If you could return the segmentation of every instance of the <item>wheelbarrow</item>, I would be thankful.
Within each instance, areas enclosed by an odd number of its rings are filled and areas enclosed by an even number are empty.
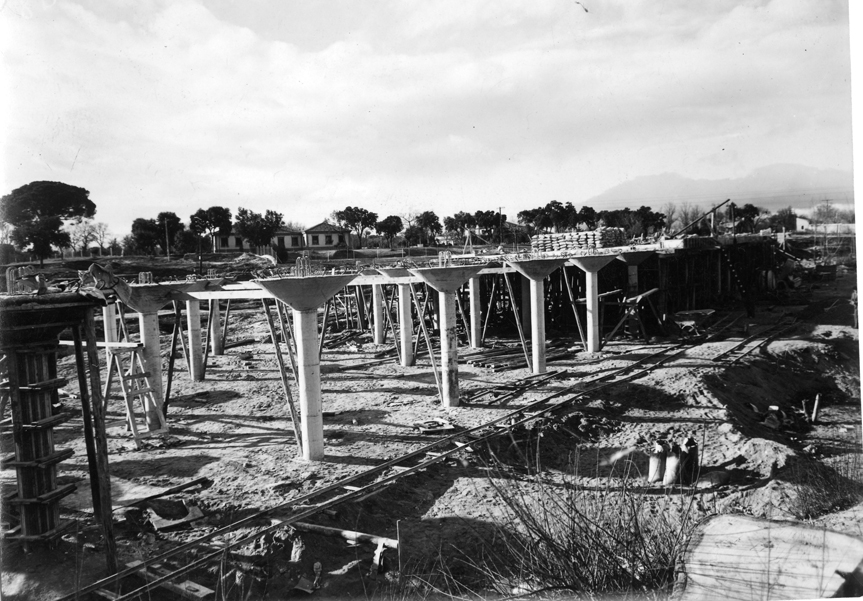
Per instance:
[[[697,310],[682,311],[673,314],[672,318],[679,330],[681,337],[685,339],[692,339],[699,338],[705,335],[704,325],[710,318],[715,313],[715,309],[703,309]]]

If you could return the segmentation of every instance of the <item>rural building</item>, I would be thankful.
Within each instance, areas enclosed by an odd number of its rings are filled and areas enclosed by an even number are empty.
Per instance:
[[[305,230],[305,246],[311,249],[328,248],[334,248],[342,246],[351,246],[351,241],[350,230],[332,224],[325,220],[325,221]]]
[[[281,229],[276,232],[271,240],[271,246],[278,250],[299,250],[307,248],[334,248],[340,246],[352,246],[351,242],[350,231],[325,221],[304,231],[288,228]],[[225,252],[249,250],[248,244],[238,235],[232,233],[227,235],[216,237],[216,252]]]

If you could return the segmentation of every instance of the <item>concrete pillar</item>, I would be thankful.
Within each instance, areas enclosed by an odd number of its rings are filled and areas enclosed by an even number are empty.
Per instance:
[[[400,344],[401,346],[401,366],[406,367],[414,365],[413,346],[413,325],[411,315],[411,297],[410,286],[407,284],[399,284],[398,289],[399,298],[398,302],[399,311]]]
[[[196,300],[186,301],[186,311],[188,331],[188,340],[189,366],[191,374],[192,381],[204,381],[203,358],[202,339],[201,334],[200,301]]]
[[[102,308],[104,336],[105,343],[118,342],[117,308],[115,303],[111,303]],[[111,348],[106,348],[106,365],[110,366],[111,358],[113,354]]]
[[[443,407],[457,407],[459,403],[459,397],[457,355],[456,304],[454,293],[447,293],[439,292],[440,319],[441,361],[443,397]]]
[[[529,288],[531,300],[530,306],[531,312],[532,354],[532,373],[537,374],[546,373],[546,356],[544,290],[544,280],[530,280]]]
[[[638,275],[638,265],[627,265],[628,281],[628,288],[627,290],[630,295],[637,294],[639,286]]]
[[[586,273],[586,294],[587,322],[586,326],[587,330],[587,352],[596,352],[601,349],[600,326],[600,317],[598,293],[598,272],[594,271]]]
[[[298,360],[298,384],[300,396],[300,417],[303,442],[303,459],[310,461],[320,461],[324,459],[324,447],[320,371],[320,362],[318,348],[317,309],[307,311],[299,311],[293,310]]]
[[[521,276],[521,295],[520,308],[523,330],[527,333],[531,328],[531,291],[529,285],[530,280],[522,274]]]
[[[373,325],[373,342],[376,344],[383,344],[384,336],[383,297],[383,290],[381,285],[376,284],[372,286]]]
[[[217,299],[212,302],[212,310],[209,316],[209,327],[210,353],[215,356],[224,354],[224,342],[222,335],[220,307],[220,303]]]
[[[480,291],[480,278],[478,276],[469,279],[469,300],[470,314],[471,348],[480,348],[482,321]]]
[[[143,348],[144,369],[151,374],[148,378],[158,410],[161,411],[164,402],[162,378],[162,372],[159,324],[157,311],[156,312],[139,313],[139,319],[140,335]],[[155,430],[161,427],[159,415],[155,413],[156,409],[151,409],[145,416],[148,429]]]

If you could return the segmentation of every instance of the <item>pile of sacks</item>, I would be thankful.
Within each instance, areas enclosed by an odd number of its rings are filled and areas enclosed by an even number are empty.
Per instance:
[[[531,244],[533,252],[568,251],[587,250],[601,248],[623,246],[628,243],[626,236],[622,228],[608,227],[601,227],[595,230],[589,231],[569,232],[554,234],[539,234],[531,238]]]

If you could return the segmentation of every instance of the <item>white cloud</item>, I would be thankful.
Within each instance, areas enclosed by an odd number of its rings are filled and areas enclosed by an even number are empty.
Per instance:
[[[295,220],[313,224],[348,204],[364,204],[381,214],[404,212],[406,204],[433,205],[441,217],[466,208],[483,209],[506,205],[512,214],[554,198],[577,202],[633,176],[672,171],[693,177],[732,177],[773,162],[797,162],[818,167],[850,168],[850,94],[846,5],[812,0],[735,3],[585,2],[589,13],[573,2],[403,3],[269,3],[259,0],[242,5],[192,1],[113,4],[27,3],[29,16],[6,10],[14,35],[5,59],[12,86],[5,187],[9,189],[37,179],[56,179],[88,188],[99,208],[97,217],[124,233],[133,219],[171,209],[185,219],[198,208],[218,204],[261,211],[274,206]]]

